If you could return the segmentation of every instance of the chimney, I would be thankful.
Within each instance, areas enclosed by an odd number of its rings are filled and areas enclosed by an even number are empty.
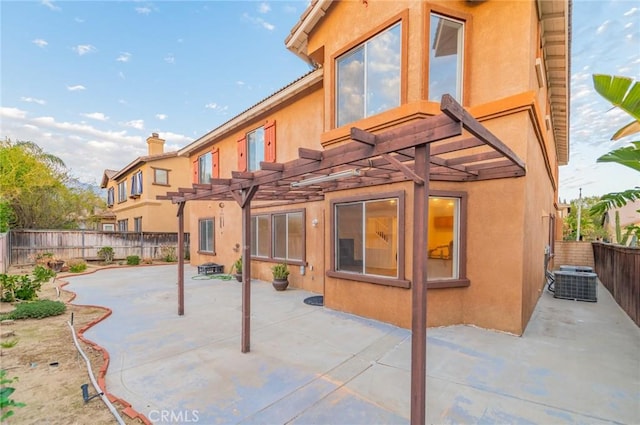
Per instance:
[[[152,133],[152,135],[147,138],[148,150],[148,156],[155,155],[164,153],[164,146],[165,140],[160,138],[159,137],[158,133]]]

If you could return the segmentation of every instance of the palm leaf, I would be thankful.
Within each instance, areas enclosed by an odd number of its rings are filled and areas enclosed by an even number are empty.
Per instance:
[[[640,198],[640,187],[628,190],[621,192],[616,192],[603,195],[598,202],[591,207],[589,211],[591,216],[601,216],[609,210],[615,208],[620,208],[624,206],[629,202],[632,202]]]
[[[640,133],[640,121],[634,121],[619,129],[611,138],[611,140],[618,140],[622,138],[636,133]]]
[[[605,75],[603,74],[594,74],[593,78],[595,90],[608,101],[628,113],[639,122],[640,120],[640,82],[634,83],[632,79],[627,77]]]
[[[637,171],[640,171],[640,141],[631,142],[631,146],[627,146],[614,150],[603,155],[597,159],[597,162],[612,162],[629,167]]]

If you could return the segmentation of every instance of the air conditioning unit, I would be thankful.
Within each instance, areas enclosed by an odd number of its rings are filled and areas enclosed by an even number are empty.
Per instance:
[[[555,280],[554,287],[554,298],[571,299],[571,300],[597,302],[597,276],[595,273],[575,271],[566,270],[554,271]]]

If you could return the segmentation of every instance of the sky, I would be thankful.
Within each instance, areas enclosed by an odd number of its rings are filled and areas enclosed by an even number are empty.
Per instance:
[[[165,151],[177,150],[222,124],[308,72],[310,66],[285,48],[284,41],[308,5],[308,1],[72,1],[0,1],[0,139],[29,140],[62,159],[75,177],[86,183],[99,184],[104,169],[121,169],[134,159],[147,153],[146,138],[154,131],[166,140]],[[571,76],[570,151],[569,165],[560,167],[559,200],[577,199],[581,187],[583,196],[595,196],[640,186],[638,172],[617,164],[595,162],[598,157],[616,148],[628,145],[637,136],[614,142],[609,140],[615,131],[632,120],[625,112],[614,109],[593,90],[592,74],[598,73],[628,76],[640,81],[640,2],[620,0],[573,0]]]

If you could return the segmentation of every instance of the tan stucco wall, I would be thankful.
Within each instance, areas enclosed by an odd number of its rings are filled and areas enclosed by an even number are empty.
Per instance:
[[[142,216],[142,228],[144,232],[178,232],[177,206],[168,201],[160,201],[155,198],[159,195],[165,195],[167,191],[176,190],[180,187],[188,187],[191,183],[191,176],[188,157],[171,157],[155,160],[151,160],[133,168],[115,181],[110,181],[107,187],[114,187],[114,205],[111,211],[116,214],[118,220],[128,219],[129,232],[134,230],[134,218]],[[141,170],[143,175],[143,192],[139,198],[128,198],[123,202],[118,202],[118,183],[126,179],[128,194],[131,190],[131,176]],[[153,168],[169,169],[169,186],[153,184]],[[185,228],[188,229],[189,214],[185,214],[185,220],[187,220]],[[184,209],[190,209],[189,204]]]
[[[526,163],[526,177],[464,183],[431,182],[431,189],[465,191],[468,197],[467,238],[467,276],[472,284],[466,288],[432,289],[428,292],[428,326],[435,326],[465,323],[522,334],[543,286],[544,247],[548,242],[549,215],[553,213],[557,187],[557,163],[552,135],[544,123],[547,92],[538,87],[534,64],[539,44],[535,3],[524,1],[488,2],[442,1],[430,3],[438,11],[467,19],[466,75],[464,104],[490,130]],[[324,87],[249,122],[242,128],[216,141],[221,153],[221,178],[227,178],[237,168],[236,143],[239,135],[271,120],[276,119],[277,161],[283,162],[297,158],[297,147],[302,146],[320,150],[345,141],[351,126],[382,132],[409,119],[438,113],[438,104],[426,101],[424,54],[428,48],[425,39],[427,2],[344,1],[335,3],[309,37],[309,53],[324,48]],[[325,272],[330,266],[331,246],[330,201],[352,195],[403,190],[406,196],[405,260],[404,267],[406,279],[411,280],[412,250],[413,219],[412,215],[413,187],[410,182],[327,194],[323,203],[287,205],[283,210],[306,208],[306,242],[307,264],[304,277],[298,267],[291,267],[290,285],[324,294],[326,307],[377,319],[405,327],[411,326],[411,289],[326,277]],[[333,59],[336,52],[354,46],[353,41],[363,39],[395,16],[402,16],[408,23],[405,86],[402,106],[338,129],[333,129]],[[240,208],[229,200],[222,209],[217,201],[191,201],[191,234],[197,235],[198,217],[216,217],[216,256],[197,254],[197,238],[193,238],[191,258],[194,265],[211,261],[224,265],[226,272],[240,254],[241,234]],[[270,263],[253,260],[252,277],[270,281]],[[320,220],[317,228],[311,226],[312,218]],[[224,227],[219,226],[220,215],[224,215]],[[271,206],[253,213],[276,209]],[[210,147],[193,154],[192,159]]]

